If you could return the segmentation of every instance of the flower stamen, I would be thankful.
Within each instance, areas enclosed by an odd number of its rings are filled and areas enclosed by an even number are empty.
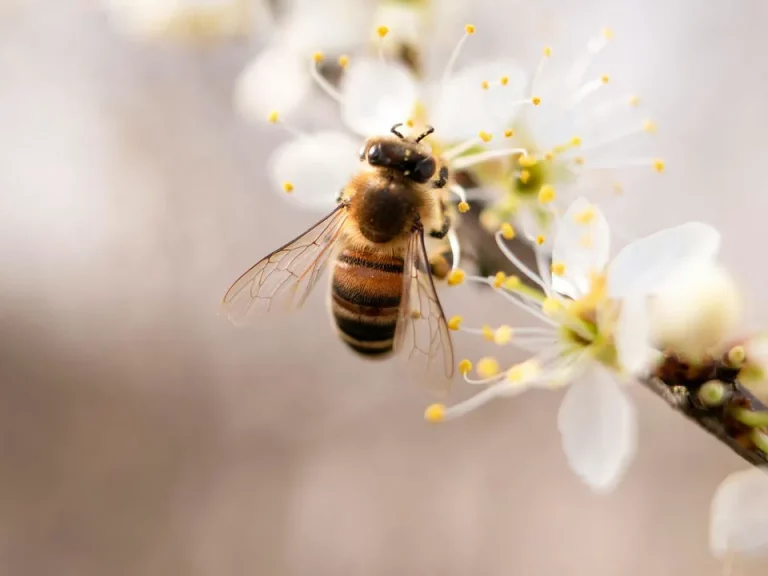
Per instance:
[[[317,52],[313,54],[310,69],[311,77],[321,90],[338,103],[342,104],[342,97],[341,95],[320,72],[318,65],[324,61],[324,56],[322,52]]]

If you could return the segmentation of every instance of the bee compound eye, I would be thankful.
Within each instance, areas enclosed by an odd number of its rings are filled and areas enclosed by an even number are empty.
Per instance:
[[[381,148],[379,144],[373,144],[368,150],[367,154],[369,163],[373,164],[377,164],[381,163],[382,158],[383,154]]]
[[[433,157],[427,157],[416,164],[411,176],[413,180],[421,183],[425,183],[435,174],[436,168],[436,163]]]

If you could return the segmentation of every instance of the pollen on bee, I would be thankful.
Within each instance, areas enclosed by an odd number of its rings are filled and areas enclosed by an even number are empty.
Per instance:
[[[494,340],[495,344],[502,346],[508,344],[512,340],[514,333],[513,329],[507,325],[502,325],[495,331],[494,336]]]
[[[461,323],[463,319],[461,316],[453,316],[447,323],[447,325],[449,329],[455,331],[459,330]]]
[[[456,268],[450,272],[447,278],[447,282],[449,286],[453,286],[461,284],[465,278],[465,273],[461,268]]]
[[[541,98],[535,96],[531,98],[531,103],[535,106],[536,106],[540,105],[541,101]]]
[[[506,279],[506,275],[504,272],[500,271],[495,274],[493,284],[494,288],[501,288],[501,287]]]
[[[493,341],[495,336],[494,331],[489,325],[483,325],[481,329],[482,334],[485,340],[489,341]]]
[[[465,375],[472,371],[473,366],[471,361],[467,359],[464,359],[459,362],[458,366],[459,372],[463,375]]]
[[[376,32],[379,37],[380,38],[384,38],[389,32],[389,28],[386,26],[382,25],[377,27]]]
[[[552,48],[549,46],[545,46],[542,51],[544,57],[550,57],[552,54]]]
[[[412,319],[417,319],[421,318],[421,311],[415,308],[410,311],[410,315]]]
[[[350,61],[349,56],[345,55],[341,55],[338,59],[338,65],[342,68],[347,68],[349,64]]]
[[[660,159],[656,159],[653,163],[653,168],[656,172],[660,173],[664,171],[665,167],[665,165],[664,161]]]
[[[586,225],[593,221],[596,214],[595,210],[593,206],[590,206],[576,213],[574,217],[575,222],[579,224]]]
[[[275,124],[279,121],[279,112],[276,110],[274,110],[268,114],[267,118],[268,122]]]
[[[470,210],[470,206],[466,201],[462,201],[458,203],[457,208],[460,213],[465,213],[469,211]]]
[[[546,242],[546,238],[545,236],[540,234],[541,235],[536,236],[535,240],[537,244],[538,245],[542,245]]]
[[[482,378],[489,378],[497,375],[500,371],[500,366],[497,360],[493,357],[483,357],[478,362],[476,368],[478,375]]]
[[[282,188],[284,192],[288,193],[292,193],[294,189],[294,185],[289,181],[285,181],[282,185]]]
[[[481,82],[481,86],[483,88],[481,89],[488,90],[490,86],[489,82],[484,80],[484,81]]]
[[[643,123],[643,124],[642,128],[644,132],[652,134],[656,133],[657,129],[657,127],[655,123],[651,120],[650,119],[646,119]]]
[[[446,412],[446,407],[441,404],[432,404],[425,409],[424,416],[425,420],[431,423],[439,423],[444,421]]]
[[[506,76],[502,76],[500,79],[500,83],[503,87],[504,86],[508,85],[509,81],[509,78]]]
[[[478,135],[481,140],[486,143],[491,141],[493,136],[489,133],[484,131],[480,131]]]
[[[506,222],[501,225],[500,231],[504,239],[511,240],[515,238],[516,232],[514,228],[511,223]]]
[[[466,24],[464,28],[466,33],[467,34],[471,35],[475,33],[476,29],[474,25],[470,24]]]
[[[548,184],[544,184],[540,189],[538,195],[538,201],[542,204],[547,204],[553,202],[556,198],[556,194],[555,190],[552,186]]]
[[[519,178],[522,184],[527,184],[530,179],[530,172],[527,170],[522,170],[520,174]]]
[[[551,272],[555,275],[559,276],[563,276],[566,268],[564,263],[562,262],[553,262],[551,265]]]
[[[505,138],[509,138],[513,137],[515,133],[514,130],[510,129],[508,129],[504,131],[504,136]]]
[[[600,79],[601,83],[603,84],[607,84],[609,83],[610,79],[609,75],[602,75]]]
[[[312,58],[313,62],[317,64],[322,63],[325,57],[323,53],[323,52],[318,51],[318,52],[313,53]]]

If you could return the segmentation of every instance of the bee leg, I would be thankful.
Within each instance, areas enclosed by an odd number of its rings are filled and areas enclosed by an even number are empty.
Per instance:
[[[343,187],[339,192],[336,197],[336,203],[340,203],[343,201],[344,197],[345,190]]]
[[[442,166],[439,171],[437,180],[433,181],[433,188],[441,188],[445,187],[448,181],[449,172],[447,166]]]
[[[453,265],[453,253],[450,247],[442,247],[433,252],[429,257],[430,270],[433,277],[439,280],[445,280],[451,272]]]
[[[451,225],[451,220],[447,213],[444,213],[442,226],[440,230],[431,230],[429,233],[430,236],[434,238],[441,239],[445,237],[450,229]]]

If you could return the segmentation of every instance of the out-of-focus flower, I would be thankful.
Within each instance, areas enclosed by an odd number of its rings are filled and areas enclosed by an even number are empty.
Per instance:
[[[623,190],[617,175],[620,170],[639,168],[663,172],[665,163],[660,159],[631,157],[621,146],[630,138],[656,133],[656,124],[641,114],[639,97],[629,94],[615,94],[609,74],[593,72],[593,60],[611,41],[613,34],[610,29],[604,29],[599,36],[590,40],[584,53],[574,57],[547,46],[535,71],[528,79],[525,96],[536,105],[524,107],[513,123],[504,128],[512,144],[528,151],[505,161],[501,174],[495,171],[489,185],[493,186],[493,194],[488,196],[482,222],[492,232],[503,222],[512,221],[518,224],[529,239],[548,233],[553,211],[562,210],[578,195],[591,194],[605,197]],[[498,77],[488,76],[483,84],[490,94],[506,89],[506,84]]]
[[[517,108],[508,105],[509,93],[514,93],[516,84],[521,92],[523,78],[513,62],[487,62],[467,67],[454,75],[452,71],[464,43],[475,31],[469,24],[450,59],[440,82],[420,83],[404,65],[381,58],[362,58],[352,61],[342,56],[344,72],[339,89],[334,88],[319,72],[318,66],[326,56],[319,52],[307,63],[309,75],[332,98],[338,102],[343,124],[356,136],[334,131],[308,135],[284,122],[278,109],[266,116],[270,121],[282,123],[295,137],[277,149],[270,164],[270,173],[275,189],[286,192],[306,206],[316,209],[329,210],[340,190],[359,167],[358,151],[361,138],[388,133],[395,123],[403,123],[401,130],[419,134],[431,123],[438,129],[425,140],[436,154],[440,154],[454,170],[470,168],[477,162],[483,163],[489,159],[487,155],[468,155],[491,139],[489,130],[509,123],[517,112]],[[480,79],[492,73],[504,74],[510,84],[508,93],[498,93],[498,99],[491,101],[480,87]],[[449,187],[464,201],[464,192],[455,181]],[[506,148],[492,152],[497,155],[516,153],[518,149]],[[386,41],[388,29],[380,28],[379,33],[382,42]]]
[[[755,468],[730,475],[718,488],[712,500],[710,519],[710,549],[715,556],[723,558],[733,554],[749,556],[768,556],[768,468]]]
[[[195,42],[244,37],[251,34],[258,22],[269,19],[269,10],[266,0],[105,0],[109,14],[115,26],[131,35],[156,39],[172,39]]]
[[[552,261],[550,265],[544,248],[537,250],[538,274],[523,264],[504,242],[514,237],[514,230],[508,223],[495,235],[499,246],[513,264],[539,288],[533,289],[523,285],[519,277],[498,274],[494,277],[465,277],[472,281],[489,285],[507,301],[530,313],[543,327],[462,328],[460,318],[451,319],[451,328],[482,335],[499,345],[511,344],[536,353],[524,362],[502,371],[496,361],[489,357],[478,362],[476,369],[479,378],[470,378],[471,363],[463,361],[459,367],[467,382],[484,389],[464,402],[448,408],[438,405],[428,408],[427,418],[440,421],[460,416],[497,397],[514,396],[534,387],[558,388],[571,383],[557,416],[565,453],[573,470],[593,489],[603,491],[614,488],[635,451],[635,410],[615,380],[645,373],[657,356],[652,347],[647,302],[678,270],[712,258],[719,248],[719,233],[708,225],[693,222],[670,228],[631,243],[609,262],[609,228],[599,208],[579,197],[555,223],[557,232],[551,245]],[[547,246],[547,238],[540,236],[536,245]]]

